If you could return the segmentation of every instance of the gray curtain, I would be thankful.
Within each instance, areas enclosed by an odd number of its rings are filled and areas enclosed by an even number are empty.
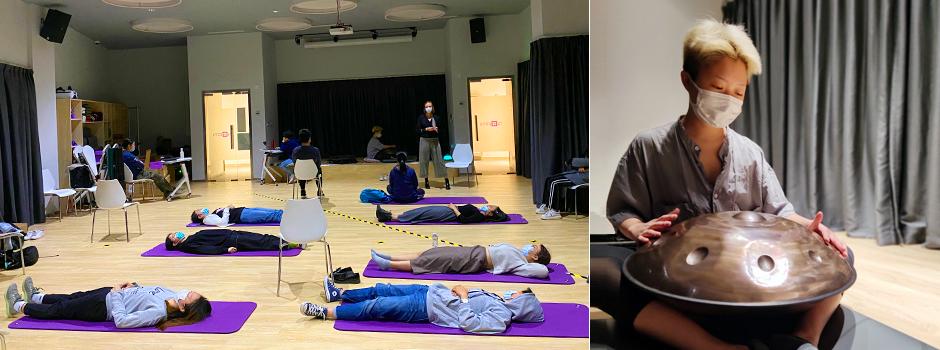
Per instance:
[[[724,20],[745,25],[762,55],[765,73],[753,79],[747,93],[744,112],[732,127],[761,145],[781,179],[785,190],[798,212],[806,216],[822,209],[826,216],[825,222],[834,228],[847,230],[850,236],[875,238],[879,244],[926,243],[929,248],[940,248],[940,0],[736,0],[724,6]]]
[[[38,136],[38,122],[35,89],[32,70],[4,64],[0,64],[0,215],[5,222],[24,222],[28,224],[40,223],[45,221],[41,160]]]

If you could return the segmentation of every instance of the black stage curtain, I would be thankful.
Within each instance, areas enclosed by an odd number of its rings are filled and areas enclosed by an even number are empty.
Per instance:
[[[0,213],[4,222],[24,222],[30,224],[45,222],[45,210],[42,180],[42,170],[38,132],[35,87],[32,70],[4,64],[0,64],[0,201]]]
[[[423,75],[419,76],[286,83],[278,84],[278,104],[279,126],[282,131],[290,130],[296,133],[303,128],[311,129],[313,136],[312,144],[319,148],[324,156],[349,155],[364,156],[373,125],[384,127],[382,142],[386,144],[394,144],[411,155],[417,155],[418,147],[417,123],[418,117],[423,111],[423,103],[429,99],[434,104],[438,117],[442,152],[448,155],[450,145],[445,75]]]
[[[576,156],[582,155],[588,151],[588,35],[538,39],[531,43],[528,86],[530,136],[531,172],[534,204],[541,202],[543,184],[546,178],[563,170],[564,162]]]
[[[525,61],[517,64],[517,86],[518,106],[517,115],[514,122],[515,134],[516,174],[527,178],[531,178],[531,156],[530,152],[531,142],[531,135],[529,111],[530,111],[529,88],[529,65],[530,61]]]
[[[940,2],[923,0],[891,1],[737,0],[724,5],[724,20],[745,25],[764,61],[764,73],[754,78],[748,90],[743,113],[733,127],[760,144],[780,177],[785,192],[800,214],[811,217],[818,209],[825,213],[825,223],[836,229],[845,229],[850,236],[872,237],[880,244],[910,244],[926,242],[927,247],[940,249],[940,71]]]

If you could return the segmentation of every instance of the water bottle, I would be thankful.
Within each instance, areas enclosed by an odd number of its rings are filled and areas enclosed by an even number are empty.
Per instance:
[[[179,157],[182,158],[184,158],[184,152],[183,148],[180,148],[180,153]]]
[[[438,242],[439,242],[438,238],[438,234],[436,233],[432,233],[432,238],[433,242],[432,243],[432,247],[438,247]]]

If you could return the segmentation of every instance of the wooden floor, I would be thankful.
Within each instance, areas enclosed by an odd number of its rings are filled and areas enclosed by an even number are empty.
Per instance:
[[[277,259],[240,257],[184,258],[141,258],[140,253],[163,241],[168,233],[180,230],[189,233],[196,231],[184,227],[192,210],[203,207],[220,207],[228,205],[283,208],[283,202],[269,198],[290,199],[291,186],[283,184],[277,186],[243,182],[193,183],[194,195],[188,199],[146,202],[140,208],[144,234],[137,234],[136,215],[131,215],[131,242],[124,242],[124,219],[112,214],[112,235],[107,237],[104,215],[98,215],[95,243],[88,242],[92,216],[84,213],[42,225],[46,236],[32,243],[40,250],[40,262],[28,270],[37,285],[52,293],[91,289],[126,281],[196,290],[212,300],[255,301],[259,307],[239,332],[227,335],[72,332],[20,330],[7,329],[8,319],[1,324],[10,349],[88,349],[129,347],[144,349],[375,348],[439,349],[444,348],[520,348],[557,349],[586,348],[589,340],[581,339],[342,332],[334,330],[332,321],[312,320],[298,313],[301,301],[322,302],[322,278],[326,274],[321,246],[313,246],[299,256],[285,259],[285,279],[292,283],[282,285],[281,297],[275,297]],[[553,254],[553,261],[563,263],[573,272],[586,275],[588,271],[587,220],[570,217],[553,221],[539,220],[531,203],[531,186],[529,180],[511,175],[479,175],[480,185],[471,187],[461,178],[450,192],[432,187],[429,196],[481,195],[512,213],[521,213],[529,220],[529,225],[465,226],[408,226],[410,230],[426,235],[436,232],[441,239],[463,244],[485,244],[503,242],[520,245],[535,241],[545,244]],[[431,246],[431,241],[333,215],[327,215],[334,267],[351,266],[359,273],[369,260],[369,247],[390,253],[418,252]],[[391,166],[387,164],[325,166],[325,208],[364,219],[374,220],[374,206],[358,203],[358,192],[365,187],[382,188],[388,183],[377,181]],[[575,285],[530,285],[542,301],[588,304],[588,283],[578,277]],[[481,287],[498,292],[527,287],[514,284],[463,282],[468,286]],[[0,273],[0,286],[24,280],[17,270]],[[372,279],[363,277],[362,286],[377,283],[434,283],[429,281]],[[251,227],[255,232],[277,234],[277,227]],[[411,208],[395,205],[389,209]]]
[[[854,250],[857,281],[844,295],[842,304],[901,332],[911,336],[933,347],[940,348],[940,251],[927,249],[921,245],[899,246],[878,246],[873,239],[850,238],[840,231],[839,237]],[[601,319],[611,317],[597,308],[592,308],[591,319]]]

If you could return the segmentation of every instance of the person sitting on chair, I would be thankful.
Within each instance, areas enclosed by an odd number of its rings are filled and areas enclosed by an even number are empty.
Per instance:
[[[324,281],[325,296],[326,302],[343,301],[341,305],[331,307],[306,302],[301,305],[301,311],[304,315],[326,320],[331,319],[357,321],[379,320],[393,322],[430,323],[443,327],[460,329],[466,332],[482,334],[496,334],[504,332],[513,323],[535,323],[544,321],[544,315],[541,303],[530,288],[521,291],[509,290],[501,294],[497,294],[480,289],[469,289],[461,285],[451,288],[439,283],[428,286],[419,284],[407,285],[377,284],[373,287],[345,290],[335,287],[328,277]]]
[[[171,186],[162,175],[144,168],[144,163],[133,154],[136,149],[136,144],[133,140],[125,139],[120,144],[123,150],[122,155],[122,161],[131,171],[134,180],[145,179],[151,179],[155,185],[163,194],[163,199],[166,199],[173,190]]]
[[[468,204],[457,207],[453,203],[446,206],[435,205],[420,207],[406,211],[398,215],[396,215],[378,205],[376,207],[376,216],[379,222],[395,221],[413,224],[432,222],[442,223],[447,222],[457,222],[462,224],[488,222],[500,222],[509,221],[509,217],[497,205],[491,204],[485,204],[478,207]]]
[[[542,195],[542,200],[536,211],[537,214],[542,214],[541,220],[553,220],[562,218],[559,210],[556,210],[556,206],[554,201],[556,197],[556,192],[563,192],[564,188],[578,185],[584,184],[589,182],[589,173],[588,168],[589,162],[587,157],[581,158],[572,158],[570,165],[573,170],[566,171],[550,176],[545,180]],[[576,207],[579,204],[575,203]]]
[[[551,253],[541,244],[535,245],[531,244],[525,245],[521,249],[509,244],[500,243],[484,247],[480,245],[469,247],[435,247],[424,251],[418,254],[402,255],[388,255],[371,250],[372,260],[376,262],[383,271],[388,269],[411,272],[415,274],[433,273],[444,274],[470,274],[485,271],[494,274],[511,274],[525,277],[548,278],[549,272],[547,266],[551,260]]]
[[[299,142],[291,131],[289,130],[283,132],[280,146],[277,148],[281,151],[280,156],[281,161],[278,165],[285,173],[288,177],[288,182],[294,181],[290,177],[292,177],[293,173],[290,167],[293,163],[292,155],[295,148],[300,146]]]
[[[19,292],[15,283],[11,284],[6,292],[7,317],[13,317],[20,312],[32,318],[47,320],[74,320],[94,322],[112,321],[117,328],[125,329],[155,326],[162,331],[170,327],[194,324],[203,320],[211,314],[211,303],[199,293],[187,290],[174,291],[161,286],[140,286],[136,283],[126,282],[118,284],[113,287],[104,287],[94,290],[69,294],[46,294],[33,285],[32,277],[27,277],[23,283],[24,298]]]
[[[283,242],[278,236],[262,234],[251,232],[226,229],[205,229],[188,236],[182,232],[177,232],[168,234],[165,241],[165,248],[169,251],[180,251],[191,254],[210,255],[232,254],[241,251],[277,251],[282,249],[286,250],[298,248],[304,248],[302,244]]]
[[[323,177],[321,163],[322,161],[320,152],[318,148],[311,145],[312,133],[307,129],[301,129],[298,134],[301,145],[293,149],[291,156],[292,161],[295,165],[297,160],[313,160],[315,163],[318,171],[316,183],[318,188],[318,197],[322,197],[324,195],[322,189],[322,179]],[[301,199],[307,199],[306,190],[305,186],[308,180],[297,180],[301,190]]]
[[[387,190],[389,195],[393,201],[400,203],[414,203],[424,198],[425,192],[419,185],[415,170],[406,164],[407,156],[404,152],[399,152],[396,156],[399,164],[391,170],[388,175],[389,183]]]
[[[379,162],[386,159],[390,159],[396,152],[396,145],[385,145],[379,140],[382,136],[383,127],[379,126],[374,126],[372,129],[372,136],[368,143],[366,156],[362,161],[369,162]]]
[[[198,209],[193,211],[191,215],[191,221],[194,223],[221,227],[233,224],[251,224],[274,223],[279,223],[283,214],[283,210],[266,208],[256,208],[236,207],[230,205],[225,208],[221,208],[211,211],[207,208]]]

